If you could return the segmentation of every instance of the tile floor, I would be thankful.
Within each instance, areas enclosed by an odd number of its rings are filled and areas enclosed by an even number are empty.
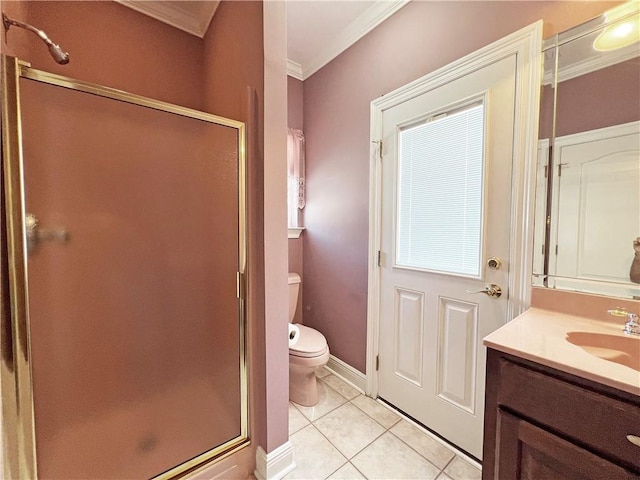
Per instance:
[[[318,372],[320,401],[315,407],[305,407],[290,402],[289,409],[289,433],[294,452],[295,469],[284,479],[378,479],[477,480],[481,479],[481,471],[433,436],[416,427],[391,410],[361,393],[325,369]]]

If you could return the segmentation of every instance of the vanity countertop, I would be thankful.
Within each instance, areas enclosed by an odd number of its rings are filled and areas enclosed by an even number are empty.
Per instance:
[[[487,347],[597,382],[640,396],[640,365],[634,368],[600,358],[569,342],[566,338],[570,332],[587,332],[621,337],[621,342],[637,341],[640,346],[640,337],[631,337],[623,333],[624,319],[596,320],[535,308],[531,308],[485,338],[484,343]]]

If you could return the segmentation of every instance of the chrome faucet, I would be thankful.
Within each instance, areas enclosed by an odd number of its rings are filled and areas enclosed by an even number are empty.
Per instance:
[[[609,314],[614,316],[625,317],[626,321],[623,331],[625,334],[632,335],[636,335],[640,336],[640,323],[638,322],[639,318],[637,314],[618,308],[612,310],[608,310]]]

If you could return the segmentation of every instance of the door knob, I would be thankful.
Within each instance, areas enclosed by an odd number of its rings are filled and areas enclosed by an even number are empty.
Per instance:
[[[502,262],[500,258],[498,257],[490,257],[487,262],[487,266],[492,269],[499,270],[502,266]]]
[[[468,293],[472,294],[483,293],[490,297],[494,298],[498,298],[501,296],[502,292],[501,287],[495,284],[493,284],[486,286],[483,290],[475,291],[467,290],[467,294]]]
[[[27,213],[25,219],[25,225],[27,245],[27,253],[35,253],[41,242],[48,241],[55,241],[61,243],[66,243],[69,239],[69,234],[67,230],[63,228],[44,229],[40,227],[37,217],[31,213]]]

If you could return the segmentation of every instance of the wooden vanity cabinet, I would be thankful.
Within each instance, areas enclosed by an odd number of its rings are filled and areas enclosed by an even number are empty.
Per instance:
[[[488,348],[483,457],[483,480],[512,480],[518,479],[539,480],[590,479],[596,480],[640,479],[640,447],[630,442],[626,435],[640,436],[640,397]]]

